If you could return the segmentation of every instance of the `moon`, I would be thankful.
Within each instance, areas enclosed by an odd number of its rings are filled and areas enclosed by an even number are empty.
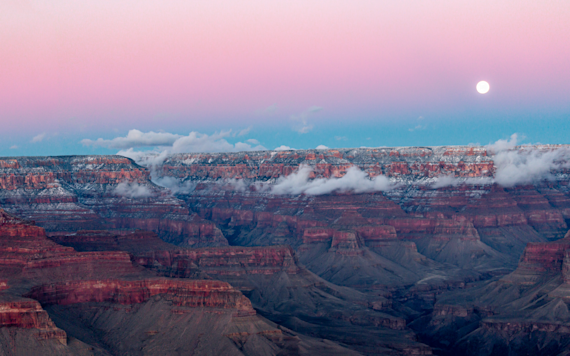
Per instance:
[[[476,90],[481,94],[485,94],[489,91],[490,87],[489,83],[485,81],[479,81],[476,86]]]

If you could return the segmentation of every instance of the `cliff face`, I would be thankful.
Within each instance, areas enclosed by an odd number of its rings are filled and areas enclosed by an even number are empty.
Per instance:
[[[67,334],[62,330],[57,328],[46,312],[36,300],[4,296],[0,302],[0,328],[13,328],[30,329],[36,331],[35,338],[39,340],[53,340],[65,345],[67,344]]]
[[[7,159],[0,159],[0,205],[6,210],[36,222],[50,232],[83,230],[88,229],[125,229],[142,228],[155,231],[169,241],[193,245],[228,245],[226,241],[213,224],[191,215],[182,202],[172,196],[170,191],[151,183],[149,170],[136,164],[128,158],[117,156],[69,156],[67,157],[19,157]]]
[[[429,348],[412,340],[403,318],[377,311],[390,306],[386,298],[353,294],[326,283],[298,266],[293,250],[286,246],[252,248],[246,247],[221,247],[190,249],[169,244],[159,239],[155,233],[147,231],[80,231],[76,233],[56,232],[47,238],[43,229],[0,210],[0,241],[1,245],[0,286],[0,341],[9,346],[7,353],[27,349],[36,354],[83,354],[94,348],[102,352],[115,353],[160,345],[149,354],[161,354],[170,349],[193,353],[199,339],[209,349],[224,354],[266,354],[265,349],[275,349],[277,353],[287,350],[300,354],[357,354],[339,345],[335,341],[352,343],[355,349],[374,333],[378,334],[376,345],[402,354],[405,350],[429,353]],[[321,341],[290,330],[285,331],[257,317],[252,300],[267,313],[289,314],[306,321],[319,317],[327,321],[319,330]],[[341,326],[355,335],[348,339],[338,338],[336,328]],[[401,334],[388,339],[380,335],[390,329],[400,330]],[[314,334],[310,329],[293,326],[297,330]],[[174,276],[178,279],[156,277],[153,271],[160,275]],[[322,317],[336,308],[341,308],[328,318]],[[261,351],[243,349],[248,343]],[[36,341],[26,344],[25,338],[30,336]],[[296,290],[294,294],[283,293],[284,290]],[[252,301],[244,296],[240,290],[247,292]],[[329,330],[326,323],[338,325]],[[192,329],[183,335],[177,331]],[[18,342],[4,340],[17,337]]]
[[[435,345],[443,341],[450,352],[458,354],[479,354],[490,355],[497,350],[514,355],[529,353],[538,355],[561,354],[567,353],[570,346],[568,337],[570,317],[568,306],[570,299],[570,287],[568,275],[570,268],[570,231],[566,237],[555,242],[529,243],[526,248],[515,271],[497,280],[476,285],[469,291],[455,291],[442,295],[435,306],[432,314],[414,321],[412,328],[419,331],[421,339]]]
[[[362,256],[363,247],[375,248],[376,241],[401,241],[405,246],[410,241],[415,244],[418,252],[433,260],[479,271],[507,271],[514,268],[527,243],[560,239],[567,230],[568,211],[570,207],[567,169],[561,165],[551,171],[552,179],[535,183],[505,188],[493,182],[498,170],[494,153],[480,147],[428,147],[424,148],[385,148],[203,154],[180,154],[167,157],[155,171],[164,176],[175,177],[196,183],[195,191],[177,196],[186,201],[189,208],[203,218],[214,221],[221,227],[231,244],[246,245],[290,244],[301,251],[311,250],[311,243],[325,243],[338,254]],[[338,191],[323,195],[274,193],[271,187],[284,183],[283,178],[298,173],[302,166],[311,166],[307,181],[298,177],[287,182],[288,186],[310,184],[313,179],[344,178],[350,167],[356,166],[369,178],[383,175],[391,179],[393,186],[386,191],[360,194]],[[353,231],[352,242],[339,244],[333,236],[345,230]],[[534,149],[545,152],[561,147],[541,146]]]
[[[345,174],[350,167],[354,165],[367,172],[370,176],[385,175],[391,177],[413,176],[418,177],[430,177],[445,176],[451,174],[462,177],[491,177],[494,171],[494,163],[485,148],[469,147],[411,147],[405,148],[328,149],[324,150],[270,151],[240,153],[185,154],[170,155],[163,163],[161,170],[163,175],[182,178],[191,177],[202,180],[230,179],[231,178],[264,180],[273,179],[291,174],[302,164],[314,166],[316,170],[310,178],[323,178],[339,177]]]
[[[148,279],[137,281],[113,280],[99,280],[70,282],[63,284],[42,285],[33,289],[25,296],[39,301],[44,305],[64,305],[93,302],[107,302],[130,305],[146,302],[153,296],[160,295],[174,305],[195,308],[217,308],[237,310],[242,315],[255,315],[250,301],[228,284],[220,281]]]
[[[98,248],[96,252],[84,248],[82,252],[58,244],[47,238],[44,229],[35,226],[33,222],[17,218],[0,209],[0,339],[3,352],[10,354],[75,355],[92,355],[94,350],[103,354],[134,353],[143,348],[149,350],[147,354],[156,355],[184,350],[190,354],[194,353],[198,342],[204,343],[205,347],[221,354],[240,355],[244,344],[250,343],[261,349],[294,350],[303,354],[306,348],[339,355],[355,353],[332,342],[327,343],[307,337],[301,340],[292,332],[284,332],[258,317],[249,299],[227,282],[209,279],[196,280],[160,278],[150,271],[132,262],[132,255],[119,249],[132,247],[132,252],[165,249],[176,251],[180,248],[161,241],[156,234],[146,231],[112,233],[104,231],[92,231],[69,235],[60,233],[51,238],[62,242],[74,241],[77,246],[90,243]],[[250,254],[252,268],[261,268],[272,258],[258,253]],[[221,265],[214,257],[209,264]],[[96,243],[103,240],[110,249]],[[182,335],[179,331],[189,329],[193,330]],[[214,251],[211,256],[221,256]],[[252,354],[264,354],[263,350]]]

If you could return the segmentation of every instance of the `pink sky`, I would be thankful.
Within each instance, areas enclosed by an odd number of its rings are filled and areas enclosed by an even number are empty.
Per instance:
[[[445,111],[480,100],[474,90],[477,80],[490,81],[494,105],[510,108],[522,105],[565,106],[570,92],[570,4],[569,0],[457,1],[300,1],[133,1],[81,0],[83,1],[0,1],[0,120],[14,130],[24,130],[33,125],[39,129],[69,125],[70,117],[91,126],[119,127],[122,131],[153,120],[158,114],[172,114],[185,122],[208,118],[222,130],[238,117],[262,124],[268,119],[254,116],[255,112],[274,104],[291,116],[315,104],[338,114],[398,112],[402,107]]]

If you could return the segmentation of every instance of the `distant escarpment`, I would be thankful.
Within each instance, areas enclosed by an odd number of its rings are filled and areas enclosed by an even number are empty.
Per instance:
[[[371,176],[384,175],[391,177],[437,177],[452,174],[462,177],[492,177],[494,172],[494,163],[484,147],[457,147],[421,147],[387,148],[336,149],[314,150],[268,151],[232,153],[178,154],[168,156],[161,165],[162,175],[183,178],[189,177],[202,180],[231,179],[229,178],[266,180],[287,176],[297,170],[300,165],[309,165],[315,168],[311,178],[342,177],[350,167],[355,166],[366,172]]]

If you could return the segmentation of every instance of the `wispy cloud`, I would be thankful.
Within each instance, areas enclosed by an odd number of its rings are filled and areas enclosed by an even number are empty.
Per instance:
[[[46,133],[40,133],[32,138],[31,141],[33,143],[35,143],[43,141],[46,136]]]
[[[10,148],[11,150],[18,149],[18,146],[16,145],[12,145]]]
[[[421,123],[423,122],[424,118],[423,116],[419,116],[417,119],[418,123],[415,127],[407,129],[411,132],[415,131],[428,129],[427,128],[427,124],[422,125]]]
[[[309,118],[316,113],[322,110],[322,107],[316,106],[312,106],[301,113],[296,115],[291,115],[290,119],[298,123],[294,128],[294,130],[302,134],[307,133],[312,130],[314,126],[309,123]]]
[[[408,131],[413,132],[413,131],[424,130],[427,128],[427,125],[418,125],[413,128],[408,129]]]
[[[486,146],[486,148],[494,153],[498,153],[507,150],[512,149],[517,146],[519,139],[518,135],[519,134],[515,133],[511,135],[509,139],[500,139],[496,141],[497,142],[491,144],[491,143]]]
[[[267,115],[271,116],[272,115],[278,111],[278,106],[275,104],[271,105],[270,106],[263,109],[256,110],[256,114],[261,115]]]
[[[249,128],[243,129],[241,130],[236,133],[235,136],[239,136],[238,137],[246,135],[251,131],[251,127],[247,127]]]

